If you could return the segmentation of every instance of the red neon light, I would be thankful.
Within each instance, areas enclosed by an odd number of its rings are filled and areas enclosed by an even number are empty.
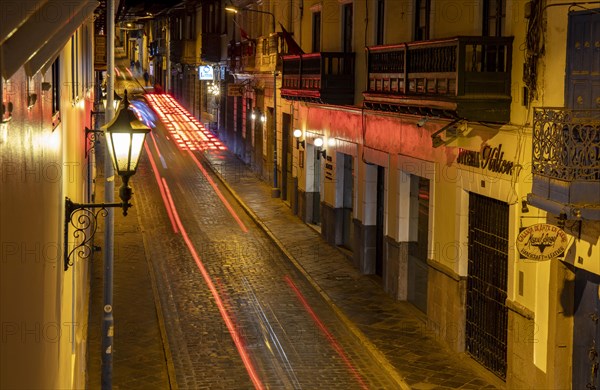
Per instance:
[[[295,293],[301,303],[330,343],[332,347],[344,362],[347,368],[361,387],[361,388],[365,389],[369,388],[360,374],[348,357],[341,346],[316,314],[296,285],[290,278],[289,276],[285,276],[285,281]]]

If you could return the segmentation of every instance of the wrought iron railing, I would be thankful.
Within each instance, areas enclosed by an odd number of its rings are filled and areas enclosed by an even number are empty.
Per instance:
[[[441,40],[412,42],[392,45],[375,46],[366,48],[368,60],[368,78],[367,93],[379,93],[403,95],[417,95],[422,94],[451,96],[480,95],[510,96],[510,83],[512,44],[513,37],[466,37],[462,36]]]
[[[593,181],[600,180],[600,110],[577,110],[562,108],[535,108],[534,113],[532,148],[532,170],[535,174],[566,181]]]

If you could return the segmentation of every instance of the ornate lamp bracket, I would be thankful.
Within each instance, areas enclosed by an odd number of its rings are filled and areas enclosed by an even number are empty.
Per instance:
[[[88,156],[91,151],[91,150],[95,149],[96,144],[98,140],[98,137],[104,135],[104,131],[100,130],[96,130],[90,129],[86,127],[85,130],[85,134],[86,140],[89,139],[89,146],[90,147],[86,148],[85,155],[86,160]],[[88,138],[88,137],[91,133],[91,137]]]
[[[92,253],[92,249],[93,238],[98,228],[98,217],[101,216],[105,217],[108,213],[108,208],[124,208],[132,206],[129,202],[90,204],[92,203],[81,204],[72,202],[67,196],[65,203],[64,244],[64,270],[67,271],[69,266],[73,265],[72,255],[77,254],[81,259],[86,259],[90,257]],[[72,248],[69,251],[69,225],[74,229],[72,235],[74,239]]]

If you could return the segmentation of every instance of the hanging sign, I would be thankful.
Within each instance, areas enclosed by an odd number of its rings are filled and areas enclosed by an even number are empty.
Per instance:
[[[568,244],[568,238],[566,233],[557,226],[543,223],[530,226],[522,229],[517,238],[516,245],[522,259],[526,259],[538,261],[543,261],[563,257]]]

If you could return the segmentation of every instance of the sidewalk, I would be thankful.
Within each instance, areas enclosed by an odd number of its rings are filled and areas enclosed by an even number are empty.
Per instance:
[[[464,354],[457,354],[445,349],[435,338],[434,334],[425,327],[425,316],[409,303],[393,300],[372,277],[360,274],[347,259],[341,251],[325,242],[317,232],[291,213],[291,209],[278,198],[271,198],[271,186],[258,178],[245,164],[229,151],[221,152],[205,152],[205,159],[246,210],[313,285],[381,366],[395,377],[402,388],[425,389],[476,389],[505,387],[501,381]]]
[[[154,272],[146,258],[144,236],[140,228],[138,209],[134,206],[128,210],[128,217],[123,217],[121,209],[114,209],[114,259],[113,282],[114,331],[113,348],[113,372],[112,377],[113,389],[176,389],[174,370],[163,341],[166,337],[162,323],[162,319],[154,281]],[[103,300],[104,252],[104,218],[100,217],[100,229],[95,236],[94,244],[103,250],[95,252],[91,266],[90,309],[88,328],[87,374],[87,389],[101,389],[101,331]],[[101,203],[104,198],[104,174],[102,153],[98,153],[96,187],[96,201]],[[116,88],[121,90],[127,86],[122,80],[118,80]],[[119,179],[115,183],[115,199],[118,200]],[[104,144],[97,146],[98,151],[104,151]],[[119,64],[124,63],[125,59],[119,59]],[[104,142],[104,136],[99,141]]]

